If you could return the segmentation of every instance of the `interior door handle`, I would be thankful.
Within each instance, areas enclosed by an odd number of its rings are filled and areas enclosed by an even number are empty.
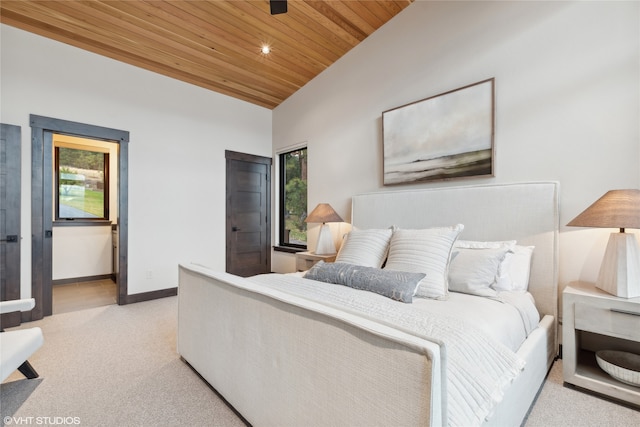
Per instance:
[[[240,231],[240,229],[238,227],[234,226],[232,226],[232,230],[233,232]]]
[[[18,242],[18,236],[16,235],[8,235],[7,234],[6,239],[1,239],[0,242],[4,242],[11,243]]]

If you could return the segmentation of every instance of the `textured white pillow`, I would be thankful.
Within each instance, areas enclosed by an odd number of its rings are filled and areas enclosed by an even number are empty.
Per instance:
[[[457,240],[454,245],[455,248],[481,249],[497,249],[505,247],[509,248],[513,248],[516,244],[516,240],[502,241],[479,241],[461,240]]]
[[[455,244],[455,248],[495,249],[507,246],[512,250],[507,252],[499,267],[496,282],[492,287],[497,291],[527,291],[530,275],[531,257],[535,246],[519,246],[515,240],[505,241],[476,241],[458,240]]]
[[[389,244],[393,231],[390,227],[389,229],[373,229],[353,230],[348,233],[336,257],[336,262],[339,262],[369,267],[380,268],[383,264],[387,256]]]
[[[497,295],[496,290],[492,287],[496,284],[499,268],[507,253],[511,251],[510,245],[496,245],[499,247],[493,248],[486,248],[478,247],[474,248],[454,247],[453,253],[449,268],[449,291],[453,291],[486,297],[493,297]]]
[[[515,245],[511,252],[507,253],[499,269],[497,281],[493,288],[500,291],[527,291],[529,282],[531,262],[534,246],[525,246]]]
[[[445,299],[448,294],[448,268],[454,243],[464,227],[461,223],[450,227],[440,227],[416,230],[404,229],[396,229],[393,233],[389,246],[389,252],[385,269],[419,273],[425,273],[426,277],[421,281],[415,296],[437,299]]]

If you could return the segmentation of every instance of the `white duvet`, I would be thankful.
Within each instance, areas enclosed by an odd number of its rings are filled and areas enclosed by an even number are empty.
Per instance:
[[[538,324],[539,316],[529,294],[501,293],[502,302],[463,294],[451,293],[447,301],[414,298],[414,304],[404,304],[370,292],[309,280],[293,275],[268,274],[248,278],[253,282],[282,292],[337,308],[396,328],[428,340],[445,344],[447,376],[448,425],[480,425],[492,412],[494,407],[502,398],[503,392],[524,367],[524,362],[515,353],[530,331]]]
[[[540,320],[540,316],[534,304],[532,296],[525,292],[502,292],[497,295],[502,301],[454,292],[450,292],[448,301],[439,301],[422,298],[414,298],[413,308],[420,311],[425,311],[451,317],[454,316],[464,322],[468,322],[511,350],[516,352],[532,330],[536,328]]]

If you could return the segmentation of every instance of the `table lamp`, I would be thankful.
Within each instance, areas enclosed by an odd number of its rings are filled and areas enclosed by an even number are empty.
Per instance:
[[[304,222],[311,223],[322,223],[318,237],[315,254],[322,255],[336,254],[336,248],[331,233],[328,222],[344,222],[343,220],[328,203],[319,203],[306,218]]]
[[[625,228],[640,229],[640,190],[634,189],[609,191],[570,222],[567,226],[614,228],[620,228],[620,233],[611,233],[596,283],[597,287],[611,294],[625,298],[631,298],[640,296],[640,247],[638,240],[634,234],[625,233]]]

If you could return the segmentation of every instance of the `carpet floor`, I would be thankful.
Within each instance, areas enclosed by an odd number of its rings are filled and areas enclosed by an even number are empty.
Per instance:
[[[90,426],[245,426],[244,422],[176,353],[177,296],[124,306],[112,305],[53,315],[42,320],[25,324],[20,327],[40,326],[43,331],[46,344],[29,360],[40,375],[38,379],[26,380],[16,371],[0,387],[0,411],[3,425],[52,425],[69,424]],[[529,427],[578,426],[640,426],[640,412],[562,385],[562,364],[558,360],[554,365],[524,425]]]
[[[24,324],[20,327],[40,326],[46,342],[29,360],[40,375],[39,379],[27,380],[16,371],[0,387],[2,421],[6,425],[28,424],[28,416],[56,424],[56,417],[62,417],[83,426],[245,426],[243,422],[189,366],[181,360],[176,351],[177,296],[124,306],[111,305],[54,315],[39,321]]]

